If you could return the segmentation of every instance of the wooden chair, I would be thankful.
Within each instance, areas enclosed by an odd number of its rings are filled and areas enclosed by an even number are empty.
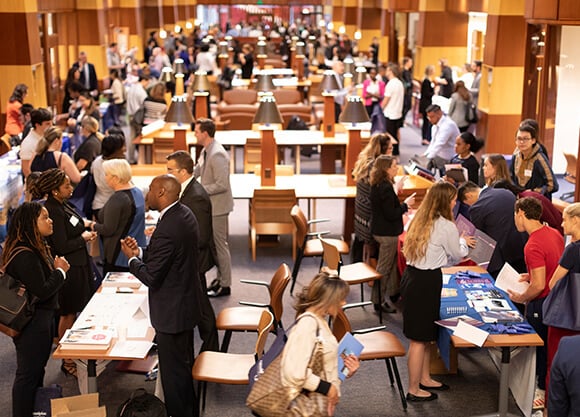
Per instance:
[[[566,171],[564,176],[564,180],[572,184],[576,185],[576,179],[577,159],[576,155],[564,152],[564,154],[567,164]],[[569,199],[574,197],[575,191],[564,193],[560,196],[560,199],[565,200]]]
[[[229,104],[255,104],[258,100],[258,96],[256,91],[252,89],[234,89],[224,91],[223,96],[223,101]]]
[[[246,143],[244,147],[244,173],[256,172],[256,166],[261,164],[261,139],[257,138],[247,138]],[[258,172],[259,174],[259,167]]]
[[[273,91],[273,95],[275,99],[278,106],[280,105],[297,104],[302,104],[303,102],[301,93],[295,89],[277,89]]]
[[[267,287],[270,299],[267,303],[262,303],[239,301],[244,307],[234,307],[226,308],[220,311],[216,319],[217,329],[225,331],[224,337],[222,341],[221,352],[227,352],[231,338],[233,332],[255,332],[261,317],[262,311],[265,308],[273,314],[274,318],[274,322],[273,331],[283,327],[282,323],[283,305],[283,295],[291,277],[289,267],[283,262],[273,276],[270,282],[251,280],[241,280],[239,282]]]
[[[229,121],[226,130],[251,130],[254,117],[254,113],[226,113],[220,115],[220,119],[224,121]]]
[[[174,151],[174,138],[154,138],[152,149],[152,164],[166,164],[167,160],[166,159],[167,155],[168,155]]]
[[[353,264],[343,265],[340,252],[336,246],[326,239],[319,237],[323,248],[323,257],[324,261],[329,268],[336,271],[341,279],[345,281],[350,285],[360,284],[361,288],[361,303],[364,303],[364,283],[374,282],[374,285],[378,285],[378,293],[381,294],[380,279],[382,276],[376,269],[363,262],[358,262]],[[382,323],[382,309],[379,307],[379,313],[380,323]]]
[[[316,224],[329,221],[329,219],[314,219],[308,220],[300,207],[296,205],[292,207],[290,214],[296,227],[297,239],[297,254],[292,273],[292,283],[290,293],[292,296],[303,257],[321,257],[321,267],[323,262],[322,256],[323,254],[323,249],[321,241],[316,237],[327,234],[330,231],[311,231],[310,227]],[[340,254],[349,254],[349,246],[345,241],[337,239],[326,239],[328,242],[337,247]]]
[[[384,360],[386,364],[391,386],[396,382],[404,411],[408,408],[396,361],[396,357],[404,357],[406,354],[405,348],[400,341],[394,334],[384,330],[386,326],[381,326],[373,328],[357,330],[353,330],[349,321],[344,311],[340,309],[337,315],[334,319],[332,327],[333,333],[337,340],[341,340],[346,332],[350,332],[364,347],[359,359],[362,361],[379,360]],[[395,377],[395,382],[393,378],[393,372]]]
[[[192,376],[194,380],[198,382],[197,393],[201,395],[201,411],[205,410],[207,383],[210,382],[222,384],[239,385],[248,385],[249,381],[248,374],[250,369],[256,361],[260,359],[263,354],[267,337],[273,325],[274,317],[269,311],[264,309],[261,313],[260,319],[256,329],[258,333],[257,341],[255,347],[254,352],[249,354],[237,354],[220,352],[208,351],[201,352],[195,360],[192,370]]]
[[[296,204],[296,197],[294,189],[256,189],[250,202],[250,240],[252,256],[252,261],[256,260],[257,235],[273,235],[288,234],[292,235],[292,257],[295,258],[296,244],[296,229],[290,215],[291,207]]]

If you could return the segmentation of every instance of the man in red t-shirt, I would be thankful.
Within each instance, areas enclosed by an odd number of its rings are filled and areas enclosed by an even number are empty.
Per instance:
[[[547,340],[547,326],[543,325],[542,308],[543,302],[549,291],[549,281],[557,266],[564,249],[564,241],[562,235],[556,230],[540,222],[542,214],[542,206],[540,201],[533,197],[525,197],[516,201],[514,217],[515,225],[519,232],[527,232],[529,237],[524,249],[524,255],[528,273],[522,274],[521,281],[526,281],[530,283],[529,287],[522,293],[516,293],[508,290],[511,300],[518,303],[526,303],[526,318],[544,342],[544,346],[536,348],[536,374],[538,378],[538,388],[540,392],[535,395],[534,405],[538,408],[543,408],[544,394],[546,388],[547,356],[546,344]]]

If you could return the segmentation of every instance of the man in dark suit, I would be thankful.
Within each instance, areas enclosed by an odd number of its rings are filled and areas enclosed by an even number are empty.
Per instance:
[[[551,366],[548,401],[548,414],[551,416],[580,416],[580,368],[578,365],[578,352],[580,352],[580,336],[576,335],[562,338]]]
[[[94,65],[88,62],[87,56],[85,52],[81,51],[79,54],[78,61],[73,64],[73,69],[78,69],[80,76],[79,82],[82,84],[84,88],[90,92],[94,97],[98,96],[98,82],[96,73]]]
[[[203,187],[193,176],[194,163],[189,153],[184,151],[177,151],[167,156],[167,172],[175,177],[181,185],[180,202],[191,209],[197,220],[199,228],[199,274],[204,294],[199,298],[202,316],[198,328],[203,343],[200,351],[211,350],[218,351],[218,337],[214,311],[207,295],[206,279],[205,273],[215,265],[216,251],[213,235],[212,220],[212,207],[210,197]]]
[[[515,201],[514,193],[505,189],[481,188],[472,182],[467,182],[458,188],[458,200],[470,206],[469,213],[470,218],[475,227],[492,237],[496,242],[496,246],[489,263],[488,272],[495,278],[505,263],[509,263],[517,272],[523,273],[527,270],[524,258],[524,247],[527,240],[527,234],[518,232],[515,225],[513,212]]]
[[[199,323],[201,315],[199,301],[202,293],[198,269],[198,228],[197,221],[191,210],[179,202],[180,183],[173,177],[165,174],[154,178],[150,185],[147,200],[149,207],[160,212],[159,221],[147,248],[141,250],[132,236],[122,240],[122,250],[129,259],[130,272],[149,288],[149,301],[151,322],[156,332],[161,378],[168,414],[174,417],[189,417],[198,415],[199,410],[191,373],[194,358],[193,347],[193,329]]]

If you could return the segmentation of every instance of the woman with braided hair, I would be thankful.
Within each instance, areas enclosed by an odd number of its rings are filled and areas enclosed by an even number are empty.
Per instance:
[[[17,367],[12,392],[13,417],[28,417],[32,415],[36,389],[43,386],[45,367],[51,351],[53,338],[52,327],[55,311],[58,307],[57,292],[65,281],[69,265],[66,259],[57,256],[53,259],[44,239],[53,234],[53,224],[47,210],[39,202],[25,202],[14,212],[9,228],[2,259],[2,263],[7,273],[24,284],[30,294],[38,299],[35,304],[35,311],[30,321],[13,340],[16,349]]]
[[[96,238],[96,232],[85,231],[90,222],[83,219],[67,201],[72,194],[73,189],[70,179],[62,170],[55,168],[43,172],[37,180],[33,183],[31,192],[34,199],[46,197],[45,207],[53,221],[54,227],[54,233],[47,238],[54,255],[65,256],[71,265],[68,275],[68,279],[59,292],[59,313],[60,317],[58,329],[59,337],[63,336],[64,332],[72,326],[77,314],[86,306],[93,292],[92,271],[86,243]],[[63,360],[62,370],[66,374],[76,375],[76,367],[73,360]]]

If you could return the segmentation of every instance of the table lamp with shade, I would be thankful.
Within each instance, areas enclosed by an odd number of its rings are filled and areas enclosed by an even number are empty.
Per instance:
[[[166,91],[168,91],[172,97],[175,93],[175,81],[173,69],[167,66],[162,68],[161,73],[159,79],[159,81],[165,83],[166,87]]]
[[[186,100],[186,95],[181,96],[174,96],[172,99],[171,104],[165,117],[165,121],[168,123],[177,123],[173,130],[174,130],[174,151],[183,150],[188,151],[188,148],[186,140],[186,131],[191,128],[191,124],[195,121],[194,120]]]
[[[357,90],[357,95],[361,97],[362,97],[362,87],[365,80],[366,80],[368,76],[366,68],[363,66],[357,66],[355,69],[355,73],[354,75],[353,82]]]
[[[228,42],[224,41],[220,41],[222,42],[219,42],[218,51],[218,64],[219,68],[223,71],[224,68],[227,64],[229,56],[228,51]]]
[[[194,113],[196,118],[205,118],[209,117],[209,98],[210,84],[208,79],[207,72],[203,71],[195,71],[194,76],[191,89],[195,103],[194,106]]]
[[[185,67],[184,60],[180,58],[177,58],[174,60],[173,67],[174,74],[185,74],[186,72]]]
[[[256,57],[258,66],[260,70],[263,70],[265,66],[265,62],[267,57],[267,53],[266,49],[267,45],[265,41],[263,40],[259,40],[256,45],[257,46]]]
[[[324,100],[323,132],[323,137],[334,137],[335,133],[335,104],[334,99],[336,90],[340,90],[340,86],[336,77],[336,73],[330,69],[323,72],[323,78],[320,86]]]
[[[276,186],[276,171],[275,171],[277,148],[274,136],[274,130],[280,129],[283,124],[283,119],[278,109],[274,96],[270,93],[266,93],[261,95],[259,106],[254,118],[253,123],[261,131],[261,169],[260,173],[262,186]]]
[[[294,69],[297,75],[298,80],[304,80],[304,68],[305,50],[305,46],[304,42],[300,41],[296,43],[295,65]]]
[[[352,84],[354,73],[354,62],[352,58],[348,57],[343,60],[344,70],[344,87],[350,87]]]
[[[355,163],[361,150],[361,131],[363,127],[363,123],[368,123],[370,120],[362,99],[358,96],[348,96],[346,105],[339,117],[339,122],[345,125],[348,131],[348,141],[346,149],[346,155],[345,170],[348,186],[356,185],[355,181],[351,174],[354,168]]]
[[[269,72],[261,71],[258,76],[257,81],[254,87],[256,91],[260,92],[264,92],[275,91],[276,87],[273,82],[272,76]]]

